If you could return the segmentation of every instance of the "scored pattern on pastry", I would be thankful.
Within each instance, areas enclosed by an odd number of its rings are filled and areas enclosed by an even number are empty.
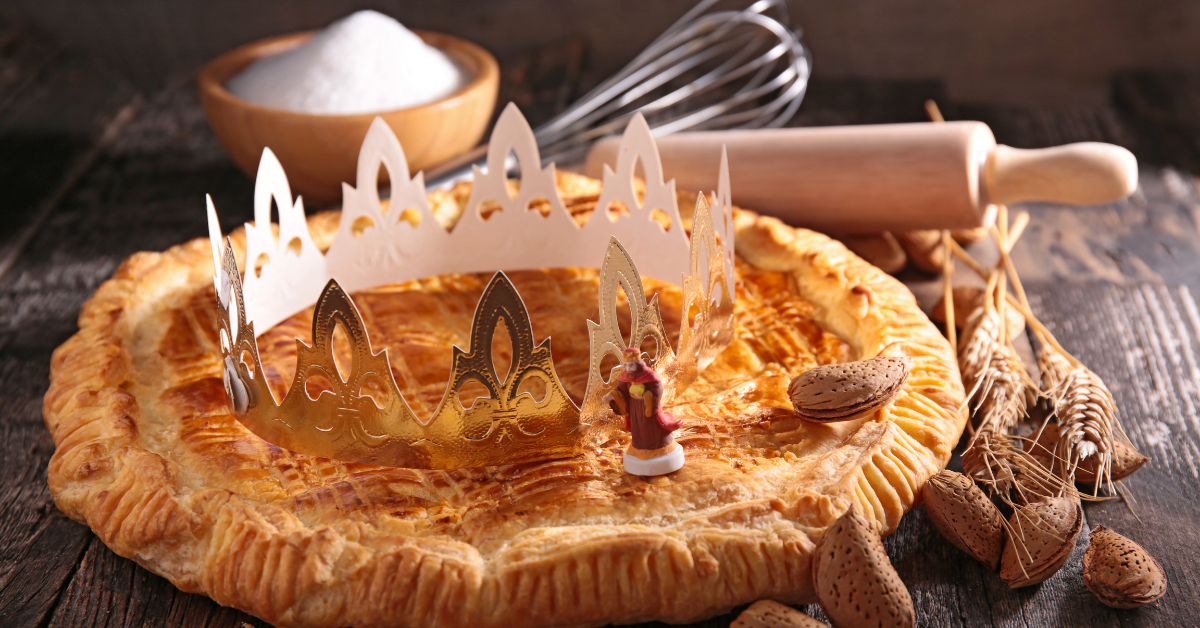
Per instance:
[[[292,203],[286,176],[270,151],[265,151],[256,185],[254,225],[248,225],[244,284],[228,239],[222,247],[219,223],[210,197],[208,212],[226,391],[235,414],[250,430],[271,443],[299,452],[338,460],[411,468],[460,468],[525,462],[570,456],[612,437],[618,423],[601,399],[616,383],[599,372],[602,359],[655,338],[655,367],[663,377],[666,402],[688,387],[733,339],[732,219],[726,157],[723,150],[713,208],[702,193],[697,199],[690,242],[678,210],[673,181],[665,182],[653,137],[643,119],[635,115],[621,141],[616,173],[608,168],[593,217],[580,228],[559,197],[553,165],[541,168],[535,136],[515,105],[503,112],[489,145],[487,173],[474,169],[476,178],[462,217],[450,232],[434,219],[424,192],[423,175],[409,178],[403,150],[385,122],[375,120],[359,153],[358,189],[344,185],[345,206],[330,251],[321,254],[307,228],[300,199]],[[521,297],[503,273],[495,275],[476,306],[468,350],[454,347],[452,374],[440,403],[427,423],[419,420],[398,389],[385,352],[373,353],[363,320],[347,292],[434,274],[485,270],[590,265],[581,258],[598,242],[605,242],[599,290],[599,323],[587,322],[592,355],[582,410],[570,399],[554,370],[549,338],[535,346],[529,316]],[[260,364],[255,337],[315,300],[311,347],[297,339],[297,367],[292,385],[277,404]],[[672,347],[659,312],[657,294],[647,304],[641,276],[627,245],[633,246],[665,281],[679,260],[688,262],[678,273],[683,290],[679,352]],[[504,379],[497,374],[490,343],[501,320],[507,325],[514,348],[512,365]],[[334,331],[341,326],[351,344],[349,373],[343,373],[334,359]],[[634,319],[629,338],[623,338],[617,320],[618,292],[625,292]],[[509,195],[506,160],[511,150],[524,173],[516,195]],[[391,174],[394,193],[387,209],[382,205],[376,187],[381,165]],[[643,162],[648,178],[643,203],[638,201],[633,169]],[[488,393],[467,406],[461,391],[474,380]],[[279,239],[270,228],[272,198],[280,211]],[[539,380],[542,399],[520,389],[532,379]],[[539,197],[549,199],[549,215],[529,209]],[[480,212],[485,201],[500,207],[485,218]],[[609,204],[623,204],[629,216],[612,214]],[[652,215],[666,206],[666,229]]]

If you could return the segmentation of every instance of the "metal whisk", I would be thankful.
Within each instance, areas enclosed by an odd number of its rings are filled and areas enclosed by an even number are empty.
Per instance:
[[[759,0],[740,10],[712,10],[722,0],[702,0],[657,38],[630,63],[535,132],[544,165],[580,161],[593,141],[605,135],[623,130],[633,113],[640,111],[656,135],[693,130],[780,127],[792,117],[802,101],[810,73],[810,59],[796,32],[789,28],[785,0]],[[428,173],[427,186],[442,187],[470,175],[472,164],[485,168],[486,146],[481,147]]]

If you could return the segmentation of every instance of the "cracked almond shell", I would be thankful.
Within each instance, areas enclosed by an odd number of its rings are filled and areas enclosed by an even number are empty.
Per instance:
[[[826,624],[819,621],[802,612],[780,603],[772,600],[760,600],[742,612],[729,628],[827,628]]]
[[[817,545],[813,561],[813,582],[820,605],[835,627],[844,628],[890,628],[911,627],[915,625],[915,612],[909,592],[888,559],[874,524],[866,519],[852,508],[830,527]]]
[[[1001,559],[1000,576],[1012,588],[1028,586],[1042,582],[1052,576],[1065,564],[1072,552],[1081,530],[1082,520],[1082,509],[1079,500],[1065,497],[1043,499],[1018,506],[1009,519],[1009,532]]]
[[[948,470],[943,470],[929,479],[923,488],[927,514],[936,529],[950,542],[994,571],[998,568],[1005,540],[1002,515],[991,500],[968,478],[962,474]]]
[[[820,366],[806,371],[793,379],[789,386],[789,393],[796,415],[802,418],[815,421],[838,421],[861,417],[885,405],[898,394],[908,375],[907,359],[899,357],[878,356],[867,360]]]
[[[1084,583],[1102,603],[1110,607],[1125,609],[1138,607],[1158,599],[1165,593],[1167,584],[1165,575],[1159,563],[1138,544],[1100,524],[1090,533],[1090,544],[1083,558],[1082,566]]]

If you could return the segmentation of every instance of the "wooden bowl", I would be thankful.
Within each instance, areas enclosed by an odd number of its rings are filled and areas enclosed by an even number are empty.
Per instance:
[[[390,111],[360,114],[310,114],[257,105],[235,97],[225,87],[226,82],[255,60],[290,49],[307,41],[314,32],[286,35],[243,45],[216,58],[202,69],[198,79],[202,104],[211,127],[236,164],[251,177],[255,177],[264,147],[269,147],[278,158],[288,178],[293,194],[303,194],[307,205],[317,206],[340,201],[342,181],[355,185],[359,151],[373,118],[380,117],[391,127],[403,147],[410,170],[414,173],[461,155],[478,144],[486,130],[496,101],[499,82],[498,63],[490,53],[473,43],[441,33],[414,31],[427,43],[447,53],[473,77],[460,91],[431,103]]]

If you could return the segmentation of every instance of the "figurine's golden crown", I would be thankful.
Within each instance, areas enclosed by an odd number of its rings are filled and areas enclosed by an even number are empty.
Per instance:
[[[616,376],[601,373],[601,361],[653,336],[658,348],[653,365],[664,381],[666,399],[687,387],[733,338],[733,229],[726,159],[723,152],[713,205],[699,194],[689,241],[678,210],[673,181],[664,182],[658,153],[648,126],[639,114],[632,119],[622,139],[615,172],[606,166],[597,209],[623,202],[629,215],[598,211],[581,227],[567,211],[557,190],[554,165],[542,168],[534,134],[517,108],[510,104],[499,118],[489,144],[486,173],[476,167],[469,200],[458,223],[449,231],[433,218],[421,173],[410,179],[404,152],[387,124],[376,118],[360,150],[356,188],[343,183],[343,208],[336,238],[324,253],[313,242],[299,197],[293,202],[284,170],[269,149],[264,151],[255,185],[255,222],[246,224],[245,277],[238,269],[230,240],[223,238],[210,197],[208,211],[226,389],[234,415],[256,435],[293,451],[341,460],[413,468],[460,468],[564,457],[611,436],[618,423],[601,399],[616,386]],[[441,403],[426,422],[411,411],[393,379],[386,352],[374,353],[363,322],[348,292],[441,274],[558,267],[601,268],[598,322],[587,321],[591,346],[588,385],[580,408],[567,396],[555,372],[548,338],[536,346],[529,316],[519,294],[502,272],[496,272],[476,307],[468,349],[453,348],[452,372]],[[255,337],[308,306],[314,306],[311,347],[299,340],[296,372],[287,394],[278,402],[266,382]],[[658,310],[657,296],[647,301],[637,265],[651,277],[679,285],[684,293],[678,347],[672,347]],[[491,357],[492,338],[501,319],[508,328],[514,351],[507,376],[501,379]],[[349,373],[339,371],[333,357],[333,331],[341,324],[352,346]],[[631,314],[630,337],[624,337],[617,323],[618,288],[625,291]],[[521,180],[515,199],[508,194],[506,160],[511,150],[520,166]],[[458,398],[464,384],[473,380],[485,386],[488,394],[467,407]],[[381,204],[376,183],[381,164],[391,179],[391,203]],[[540,401],[520,389],[527,378],[542,379],[546,393]],[[634,168],[640,160],[646,173],[644,199],[640,203],[634,187]],[[312,398],[306,383],[319,376],[334,388]],[[666,230],[650,216],[655,207],[666,212],[672,228]],[[550,200],[548,216],[528,207],[537,197]],[[500,207],[484,221],[479,210],[484,201]],[[271,198],[279,208],[278,234],[272,229]]]

